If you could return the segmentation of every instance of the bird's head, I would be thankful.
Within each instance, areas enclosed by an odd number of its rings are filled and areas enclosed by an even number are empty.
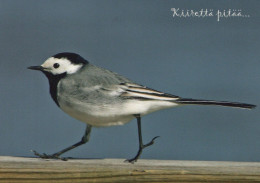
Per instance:
[[[47,77],[51,76],[52,77],[70,74],[76,73],[78,70],[88,63],[89,62],[80,56],[80,55],[73,53],[63,52],[65,53],[60,53],[53,56],[47,59],[42,65],[38,66],[31,66],[27,68],[29,69],[42,71]]]

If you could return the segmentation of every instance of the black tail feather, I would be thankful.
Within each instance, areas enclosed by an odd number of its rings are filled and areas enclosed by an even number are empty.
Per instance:
[[[222,101],[205,100],[193,99],[189,99],[181,98],[179,99],[173,102],[175,102],[179,104],[189,104],[206,105],[215,105],[231,107],[239,108],[252,109],[256,107],[256,105],[243,103],[234,102]]]

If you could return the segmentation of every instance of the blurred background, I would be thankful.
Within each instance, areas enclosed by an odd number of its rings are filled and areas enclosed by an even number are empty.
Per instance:
[[[79,0],[75,1],[65,0],[0,0],[0,84],[0,156],[22,156],[35,157],[30,150],[36,150],[42,153],[54,153],[80,140],[85,130],[85,124],[74,119],[61,111],[52,100],[49,94],[49,87],[47,79],[44,75],[27,69],[28,66],[41,64],[49,57],[57,53],[66,51],[78,53],[92,63],[121,74],[140,84],[165,92],[184,97],[193,98],[222,100],[260,104],[259,84],[260,78],[260,42],[259,38],[260,26],[260,1],[254,0],[239,0],[235,1],[227,0],[214,1],[200,0],[195,1],[181,0]],[[248,110],[211,106],[184,106],[157,112],[143,117],[142,122],[144,143],[149,141],[154,136],[160,136],[154,145],[144,150],[141,159],[195,160],[236,161],[260,161],[260,134],[259,107],[254,110]],[[138,138],[136,120],[125,125],[106,128],[93,128],[89,143],[69,152],[63,155],[78,158],[132,158],[138,150]],[[243,15],[251,15],[247,18],[237,17],[222,18],[218,22],[216,16],[210,17],[191,17],[184,18],[174,17],[171,8],[178,8],[185,10],[213,9],[214,14],[219,10],[241,10]]]

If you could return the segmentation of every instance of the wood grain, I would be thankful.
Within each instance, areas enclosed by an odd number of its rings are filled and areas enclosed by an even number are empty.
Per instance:
[[[236,183],[241,182],[245,183],[256,182],[260,182],[260,163],[256,162],[225,162],[203,161],[185,161],[163,160],[140,160],[134,164],[127,163],[122,159],[71,159],[67,161],[55,160],[44,160],[36,158],[15,157],[5,156],[0,156],[0,182],[6,183],[21,182],[31,182],[35,183],[50,182],[60,183],[75,182],[104,183],[109,182],[175,182],[188,183],[211,182],[232,182]]]

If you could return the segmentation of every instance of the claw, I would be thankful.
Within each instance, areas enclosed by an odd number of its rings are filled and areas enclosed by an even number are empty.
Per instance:
[[[41,154],[34,150],[30,150],[35,154],[33,155],[40,157],[38,158],[47,159],[61,159],[59,160],[67,161],[68,159],[69,158],[60,157],[56,154],[51,155],[47,155],[46,153]]]
[[[129,163],[133,164],[138,160],[136,159],[132,158],[134,159],[127,159],[123,161]]]
[[[147,147],[154,144],[155,139],[159,138],[161,136],[157,136],[155,137],[148,143],[144,145],[143,144],[143,148]]]
[[[142,145],[140,146],[137,154],[134,158],[125,160],[124,162],[128,162],[133,164],[137,161],[141,154],[143,149],[149,146],[154,144],[155,139],[156,139],[161,136],[157,136],[155,137],[148,143],[144,145]]]

